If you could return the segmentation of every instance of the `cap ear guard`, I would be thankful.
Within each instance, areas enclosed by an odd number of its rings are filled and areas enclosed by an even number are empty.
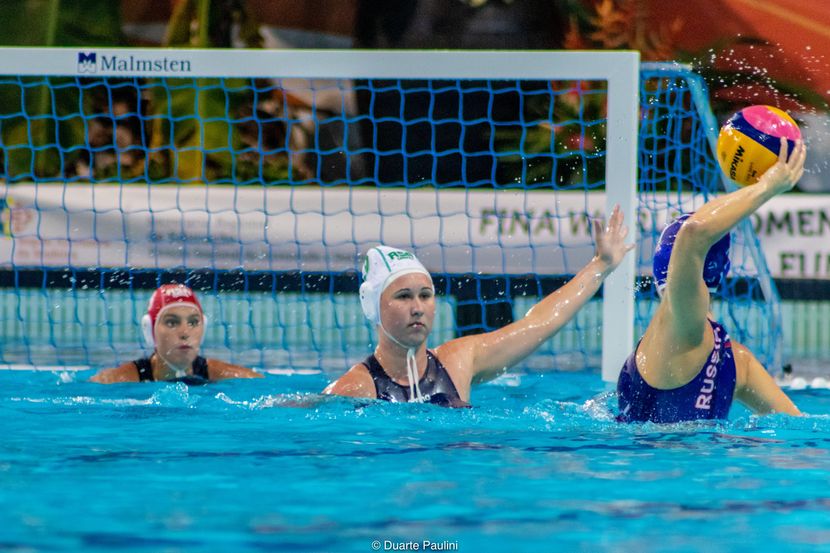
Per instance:
[[[729,255],[731,244],[731,238],[730,233],[728,233],[713,245],[707,253],[704,263],[703,278],[708,288],[716,290],[725,279],[731,267]]]
[[[379,324],[379,317],[378,308],[376,300],[376,295],[372,286],[369,282],[365,281],[359,286],[359,294],[361,306],[365,317],[373,324]]]
[[[671,221],[662,231],[657,241],[653,257],[653,268],[652,272],[655,283],[658,290],[664,289],[666,285],[668,274],[668,268],[676,236],[682,225],[691,215],[689,214],[684,214]]]
[[[153,325],[152,320],[149,314],[145,314],[141,320],[141,327],[143,340],[146,347],[154,347],[155,343],[153,332]]]

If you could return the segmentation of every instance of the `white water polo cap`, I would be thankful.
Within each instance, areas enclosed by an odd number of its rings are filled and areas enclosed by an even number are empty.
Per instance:
[[[420,273],[427,276],[433,289],[432,278],[430,274],[413,253],[404,250],[383,246],[372,247],[367,251],[363,265],[362,273],[363,281],[359,290],[361,304],[364,314],[369,321],[376,325],[380,324],[380,297],[383,291],[396,279],[407,274]]]

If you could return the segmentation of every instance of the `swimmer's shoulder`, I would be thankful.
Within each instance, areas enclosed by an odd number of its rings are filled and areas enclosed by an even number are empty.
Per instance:
[[[362,363],[357,363],[350,368],[346,373],[337,380],[328,385],[323,391],[324,394],[363,398],[377,398],[377,393],[373,379],[366,366]]]
[[[450,375],[457,387],[462,382],[467,382],[467,388],[474,379],[481,378],[485,381],[493,378],[505,371],[500,370],[495,374],[487,376],[480,374],[481,370],[476,366],[482,364],[476,360],[486,354],[488,348],[494,345],[488,343],[488,334],[471,335],[458,338],[448,341],[434,349],[432,353]]]
[[[89,381],[104,384],[108,384],[126,382],[139,382],[140,380],[138,369],[135,363],[131,361],[123,364],[117,367],[104,369],[100,371],[91,377]]]
[[[263,378],[264,375],[249,368],[229,363],[216,359],[207,359],[208,373],[210,380],[220,380],[236,378]]]
[[[736,385],[738,390],[745,387],[747,382],[750,381],[751,372],[758,367],[766,371],[751,351],[744,345],[735,341],[731,341],[732,354],[734,359],[736,372]]]
[[[476,349],[479,345],[477,340],[480,335],[474,335],[451,340],[437,347],[432,352],[436,360],[444,369],[455,387],[462,401],[469,402],[472,385],[491,380],[505,371],[503,370],[496,371],[491,374],[476,370],[475,363]]]

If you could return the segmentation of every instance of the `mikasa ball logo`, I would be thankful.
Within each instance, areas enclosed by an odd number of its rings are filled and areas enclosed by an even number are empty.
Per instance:
[[[109,53],[87,52],[77,52],[77,73],[96,73],[100,72],[111,73],[181,73],[186,74],[192,72],[192,64],[190,59],[171,59],[166,56],[158,57],[142,57],[126,52],[122,54],[117,52]]]

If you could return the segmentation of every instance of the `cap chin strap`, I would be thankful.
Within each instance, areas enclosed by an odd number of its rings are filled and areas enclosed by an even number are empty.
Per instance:
[[[173,366],[161,353],[157,348],[154,352],[159,358],[168,368],[173,370],[174,374],[174,378],[183,378],[187,376],[187,370],[178,368]]]
[[[180,369],[176,367],[175,367],[166,360],[164,360],[169,369],[170,368],[173,369],[174,374],[174,378],[183,378],[187,376],[187,373],[186,369]],[[163,360],[163,358],[159,353],[159,355]]]
[[[419,387],[419,379],[417,363],[414,347],[408,347],[392,336],[384,327],[382,323],[378,325],[387,337],[394,343],[407,351],[406,356],[406,362],[409,385],[410,396],[410,402],[415,402],[422,403],[425,401]]]

